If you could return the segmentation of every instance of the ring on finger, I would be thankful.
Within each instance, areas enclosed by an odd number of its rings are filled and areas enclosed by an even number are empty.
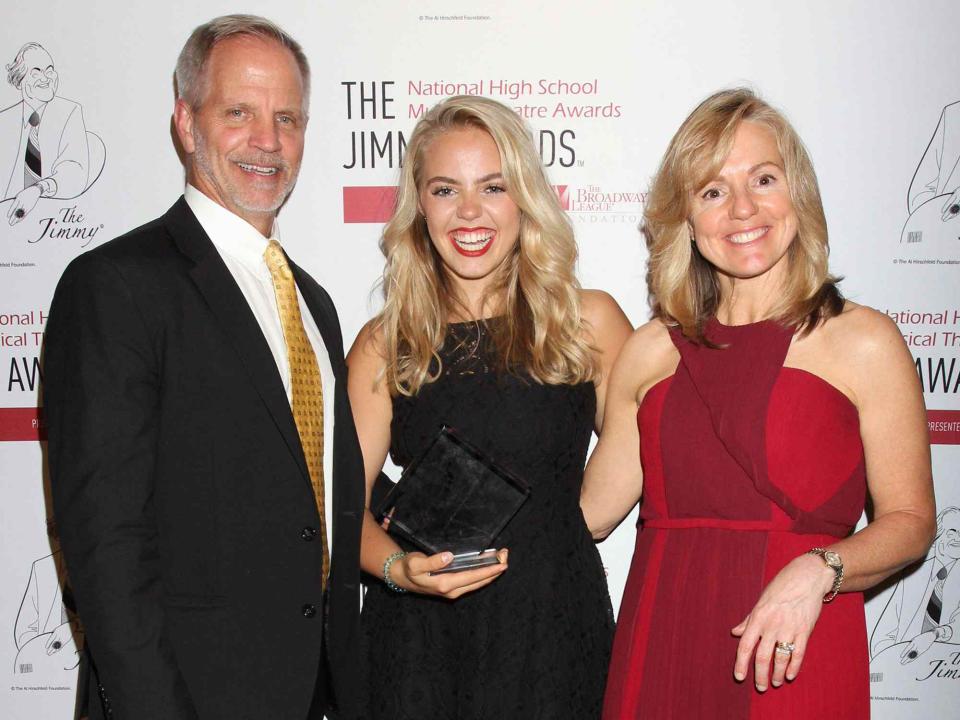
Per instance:
[[[775,645],[775,652],[782,655],[790,655],[794,652],[795,648],[795,643],[791,642],[786,642],[778,641]]]

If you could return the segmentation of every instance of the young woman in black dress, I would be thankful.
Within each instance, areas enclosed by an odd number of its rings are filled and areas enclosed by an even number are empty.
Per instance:
[[[395,212],[383,232],[385,308],[363,328],[349,355],[349,391],[367,471],[368,495],[389,451],[394,462],[404,467],[422,452],[445,424],[527,481],[531,496],[499,538],[501,564],[457,573],[431,575],[450,561],[449,552],[429,556],[398,546],[367,512],[363,531],[362,562],[365,571],[383,580],[368,588],[363,613],[363,640],[369,663],[369,718],[402,719],[599,718],[614,623],[602,565],[577,504],[590,434],[600,429],[607,372],[632,327],[609,294],[580,289],[573,272],[577,253],[571,226],[547,178],[529,131],[512,110],[490,99],[456,96],[439,104],[419,121],[408,145]]]

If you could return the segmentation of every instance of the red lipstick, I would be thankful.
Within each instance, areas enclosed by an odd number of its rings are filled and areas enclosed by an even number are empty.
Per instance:
[[[484,255],[492,246],[496,238],[496,232],[490,228],[482,227],[460,227],[448,233],[448,237],[455,250],[460,254],[466,257],[478,257]],[[474,242],[466,242],[464,235],[468,237],[472,235],[476,236],[478,240]],[[479,237],[487,238],[480,243]],[[458,242],[457,237],[461,237],[461,242]]]

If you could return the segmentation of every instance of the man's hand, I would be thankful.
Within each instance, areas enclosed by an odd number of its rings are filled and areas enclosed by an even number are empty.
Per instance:
[[[7,215],[8,222],[12,226],[21,221],[27,214],[33,210],[42,193],[41,188],[39,184],[35,184],[21,190],[14,198],[8,210]]]
[[[960,187],[958,187],[947,199],[945,203],[942,207],[942,221],[946,222],[947,221],[952,220],[960,216]]]
[[[917,635],[905,646],[900,655],[900,664],[905,665],[911,663],[928,650],[932,646],[936,639],[936,633],[934,629]]]
[[[76,653],[76,649],[70,622],[65,622],[60,625],[51,632],[45,644],[46,654],[51,655],[66,650]]]

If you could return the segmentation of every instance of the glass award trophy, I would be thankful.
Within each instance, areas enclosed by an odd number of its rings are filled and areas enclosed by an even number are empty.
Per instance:
[[[454,572],[498,563],[493,542],[526,500],[530,491],[524,482],[486,456],[448,427],[444,426],[422,455],[406,468],[400,480],[373,511],[379,522],[389,515],[388,532],[429,554],[449,551],[455,556],[451,563],[435,573]]]

